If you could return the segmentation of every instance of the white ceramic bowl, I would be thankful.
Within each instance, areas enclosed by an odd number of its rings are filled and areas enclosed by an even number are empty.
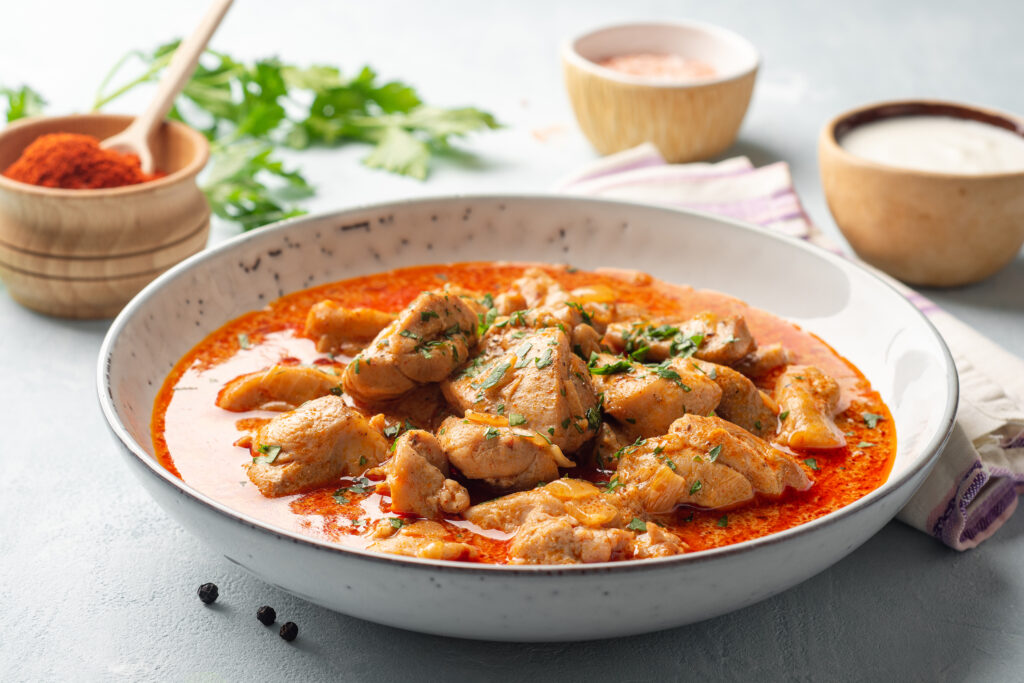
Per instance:
[[[470,638],[527,641],[592,639],[654,631],[712,617],[756,602],[811,577],[855,549],[893,517],[926,477],[953,425],[957,395],[956,373],[947,349],[928,321],[890,287],[852,263],[802,242],[711,216],[619,202],[576,198],[488,196],[415,200],[301,218],[241,236],[181,263],[142,291],[112,324],[99,356],[98,385],[101,408],[131,467],[151,494],[172,516],[232,562],[275,585],[314,602],[365,619],[419,631]],[[345,548],[269,527],[206,497],[162,468],[153,457],[149,427],[156,392],[176,361],[207,334],[229,320],[286,293],[326,282],[414,264],[496,259],[565,262],[587,269],[608,266],[643,269],[662,279],[725,291],[791,320],[824,338],[865,373],[893,412],[900,445],[889,481],[861,500],[813,522],[749,542],[678,557],[580,566],[490,566],[407,558]]]

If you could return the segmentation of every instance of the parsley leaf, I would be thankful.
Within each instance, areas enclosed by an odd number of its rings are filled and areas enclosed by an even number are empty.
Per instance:
[[[510,363],[507,361],[502,361],[497,364],[487,376],[477,387],[481,389],[487,389],[492,387],[499,382],[510,367]]]
[[[12,122],[22,118],[40,115],[46,103],[45,99],[37,92],[26,85],[16,89],[0,87],[0,98],[7,98],[6,122]]]
[[[642,520],[634,516],[626,528],[633,530],[642,532],[646,532],[647,528],[647,524]]]
[[[524,415],[514,412],[510,412],[508,418],[510,426],[516,426],[526,424],[527,420]]]
[[[168,116],[203,132],[212,143],[212,168],[203,188],[216,215],[250,229],[300,213],[294,201],[310,196],[314,190],[302,174],[285,168],[272,154],[279,148],[332,147],[351,142],[373,145],[363,164],[424,180],[434,153],[450,153],[452,139],[500,126],[491,114],[471,107],[449,109],[425,106],[414,88],[399,81],[382,81],[369,66],[346,78],[336,66],[316,65],[303,68],[271,58],[243,62],[223,53],[207,50]],[[120,59],[101,84],[92,108],[99,109],[142,84],[157,81],[172,59],[179,41],[172,41],[149,52],[135,51]],[[8,98],[8,121],[36,113],[44,102],[36,92],[24,87],[19,90],[0,90]],[[118,84],[112,83],[130,63],[137,64],[136,72]]]
[[[257,456],[253,458],[253,463],[271,464],[275,462],[282,450],[282,448],[278,445],[259,444],[257,451],[264,454],[263,456]]]
[[[884,421],[884,416],[877,414],[869,412],[865,412],[861,414],[864,421],[867,426],[872,429],[876,428],[879,421]]]
[[[820,469],[815,458],[808,458],[804,460],[804,464],[814,471],[819,471]]]
[[[610,493],[623,486],[616,475],[606,484],[605,491]]]
[[[707,454],[710,461],[715,462],[719,456],[722,450],[722,446],[719,444],[710,449]]]
[[[598,365],[600,358],[596,352],[592,352],[587,366],[591,375],[606,375],[632,372],[632,365],[630,361],[624,359],[615,361],[615,362],[603,365]]]

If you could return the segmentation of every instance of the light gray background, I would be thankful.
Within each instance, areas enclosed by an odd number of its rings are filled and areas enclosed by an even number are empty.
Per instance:
[[[841,563],[791,591],[740,612],[681,629],[615,641],[576,644],[516,645],[460,641],[408,633],[331,613],[248,577],[177,527],[144,493],[119,460],[94,399],[94,364],[107,323],[61,321],[32,314],[0,294],[0,677],[6,680],[356,680],[569,679],[1019,680],[1024,673],[1024,512],[978,549],[961,555],[895,521]],[[365,170],[357,162],[366,149],[306,153],[296,159],[321,189],[310,209],[329,209],[398,197],[459,192],[542,190],[595,155],[575,127],[562,87],[556,52],[562,37],[592,26],[631,19],[703,19],[735,29],[760,47],[765,64],[735,152],[749,155],[757,164],[787,159],[811,216],[831,233],[835,230],[820,193],[815,156],[816,133],[831,115],[868,101],[916,96],[950,98],[1024,114],[1024,55],[1020,38],[1024,9],[1020,2],[941,3],[669,2],[342,2],[238,0],[213,45],[243,58],[277,54],[289,62],[336,62],[351,71],[364,63],[416,85],[428,101],[448,105],[472,104],[494,111],[508,127],[466,145],[478,156],[464,166],[441,166],[426,184]],[[86,109],[107,67],[129,48],[147,48],[189,31],[205,8],[202,0],[161,3],[105,0],[101,3],[68,2],[8,3],[0,20],[0,84],[30,83],[47,94],[53,114]],[[1024,353],[1024,258],[1020,254],[1009,268],[979,286],[928,294],[1020,356]],[[267,603],[300,626],[300,638],[289,646],[252,617],[257,606]],[[219,584],[222,598],[212,609],[199,604],[194,589],[205,580]],[[114,108],[131,112],[142,100],[135,98]],[[234,229],[218,226],[214,240],[226,239]]]

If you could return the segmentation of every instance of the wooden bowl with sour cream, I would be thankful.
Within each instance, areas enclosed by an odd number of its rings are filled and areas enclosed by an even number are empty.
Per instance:
[[[819,139],[819,164],[825,196],[837,225],[860,258],[907,283],[928,286],[959,286],[981,281],[1010,263],[1024,243],[1024,120],[1008,114],[954,103],[930,101],[906,101],[874,104],[842,114],[825,125]]]
[[[106,318],[115,316],[129,299],[164,271],[205,247],[210,229],[210,208],[195,179],[209,158],[209,146],[203,135],[179,122],[168,121],[156,132],[153,149],[157,168],[166,175],[138,184],[99,189],[64,189],[28,184],[0,175],[0,275],[12,297],[25,306],[50,315],[72,318]],[[59,117],[43,117],[21,120],[0,132],[0,171],[8,168],[34,140],[48,133],[80,133],[105,139],[129,126],[132,116],[94,113]]]
[[[570,100],[583,133],[600,153],[609,154],[647,142],[654,143],[669,162],[685,162],[706,159],[721,153],[734,142],[749,104],[760,60],[757,50],[749,41],[728,30],[705,24],[685,22],[617,25],[592,31],[567,41],[562,50],[563,71]]]

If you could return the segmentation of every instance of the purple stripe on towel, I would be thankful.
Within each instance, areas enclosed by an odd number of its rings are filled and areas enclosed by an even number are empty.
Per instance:
[[[960,539],[964,524],[966,511],[968,507],[987,480],[988,476],[980,461],[975,461],[962,476],[950,491],[945,506],[940,506],[933,514],[941,509],[940,513],[932,524],[932,535],[944,543],[955,548],[960,546]]]

